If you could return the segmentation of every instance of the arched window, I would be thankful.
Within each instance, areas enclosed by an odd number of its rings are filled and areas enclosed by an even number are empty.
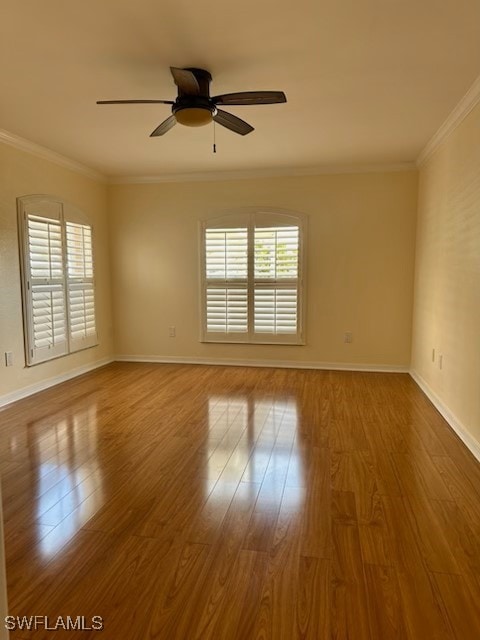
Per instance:
[[[202,340],[206,342],[231,342],[273,344],[303,344],[304,264],[303,238],[304,224],[301,216],[290,213],[257,210],[253,212],[227,215],[202,222]]]
[[[21,250],[22,281],[26,357],[26,365],[32,365],[96,345],[97,341],[94,292],[94,271],[92,237],[93,229],[84,215],[66,203],[52,196],[24,196],[17,200]]]

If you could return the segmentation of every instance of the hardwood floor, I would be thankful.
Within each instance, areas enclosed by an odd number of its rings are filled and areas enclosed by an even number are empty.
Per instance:
[[[293,370],[116,363],[19,402],[0,412],[0,462],[3,482],[9,609],[12,616],[48,616],[50,627],[61,616],[103,617],[104,631],[14,631],[11,638],[101,638],[105,640],[238,640],[351,639],[389,640],[394,638],[479,640],[480,628],[480,467],[408,375]]]

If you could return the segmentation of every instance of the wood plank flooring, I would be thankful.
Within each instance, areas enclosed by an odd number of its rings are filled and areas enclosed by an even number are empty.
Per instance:
[[[0,468],[2,473],[10,615],[47,616],[51,625],[60,616],[103,617],[104,631],[13,631],[12,639],[101,638],[105,640],[297,640],[480,639],[480,466],[407,374],[390,374],[116,363],[19,402],[0,412]]]

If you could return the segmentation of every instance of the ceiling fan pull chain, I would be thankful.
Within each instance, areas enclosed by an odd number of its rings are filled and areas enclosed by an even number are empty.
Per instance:
[[[215,121],[213,121],[213,153],[216,153],[216,136]]]

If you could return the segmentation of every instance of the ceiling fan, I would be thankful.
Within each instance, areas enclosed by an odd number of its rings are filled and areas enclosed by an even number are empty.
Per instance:
[[[153,137],[160,136],[168,132],[177,122],[187,126],[203,126],[213,121],[240,135],[246,135],[255,129],[251,125],[234,115],[218,108],[218,106],[251,105],[282,103],[286,102],[286,95],[280,91],[251,91],[225,94],[210,97],[209,87],[212,77],[208,71],[196,68],[187,68],[183,69],[170,67],[174,81],[178,88],[178,95],[175,101],[163,100],[107,100],[97,101],[97,104],[152,104],[156,103],[172,105],[172,115],[162,122],[149,136]]]

